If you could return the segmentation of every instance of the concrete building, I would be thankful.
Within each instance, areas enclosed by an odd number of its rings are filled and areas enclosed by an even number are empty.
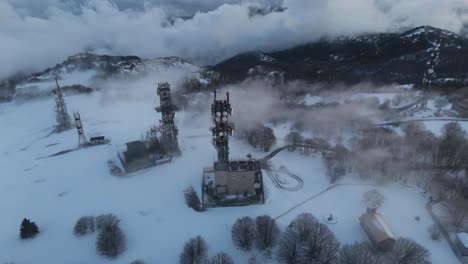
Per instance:
[[[215,162],[214,167],[214,179],[215,195],[220,198],[222,197],[236,195],[236,196],[241,195],[247,196],[248,195],[256,195],[259,188],[260,188],[261,172],[258,162],[251,160],[245,160],[241,161],[230,161],[229,163]]]
[[[463,232],[456,234],[456,238],[455,240],[456,244],[460,251],[463,256],[468,256],[468,233],[464,232]]]
[[[203,178],[203,197],[204,206],[210,207],[225,206],[254,204],[261,203],[263,200],[262,174],[260,164],[258,161],[251,159],[247,160],[235,161],[229,161],[229,163],[219,162],[215,162],[213,167],[208,167],[204,169]]]
[[[384,252],[388,252],[393,250],[396,240],[394,235],[385,221],[382,215],[376,212],[376,208],[368,208],[366,213],[359,217],[360,223],[362,227],[367,235],[370,241],[377,250]]]

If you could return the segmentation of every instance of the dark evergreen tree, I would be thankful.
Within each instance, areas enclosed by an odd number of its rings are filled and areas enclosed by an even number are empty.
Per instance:
[[[20,231],[20,235],[21,239],[26,239],[35,237],[39,232],[39,230],[36,224],[28,219],[24,218],[21,224]]]

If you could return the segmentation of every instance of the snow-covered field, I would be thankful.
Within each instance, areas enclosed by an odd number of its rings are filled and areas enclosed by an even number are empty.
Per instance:
[[[246,263],[251,254],[237,250],[232,243],[230,227],[238,217],[268,214],[274,218],[330,186],[320,158],[306,157],[293,153],[283,152],[272,160],[273,165],[278,168],[283,164],[289,171],[304,178],[304,186],[300,191],[289,192],[276,189],[265,173],[264,178],[266,193],[266,205],[210,209],[202,214],[185,207],[181,190],[190,185],[200,188],[202,168],[209,165],[215,160],[215,149],[211,146],[209,112],[210,101],[206,101],[206,112],[198,113],[180,112],[176,117],[180,132],[179,141],[183,154],[171,163],[149,169],[126,178],[119,178],[109,174],[106,161],[116,158],[116,151],[129,141],[138,139],[153,124],[157,124],[159,116],[153,109],[157,96],[117,97],[110,102],[98,92],[88,95],[71,96],[66,98],[69,111],[80,109],[86,135],[104,135],[112,138],[112,144],[77,150],[57,157],[41,158],[60,151],[75,148],[78,140],[75,129],[59,134],[50,134],[55,123],[54,102],[52,98],[19,104],[13,103],[0,104],[0,123],[1,127],[0,148],[0,196],[0,263],[128,263],[135,259],[142,259],[149,263],[177,263],[180,252],[186,240],[197,235],[202,235],[208,242],[210,256],[223,250],[235,258],[236,263]],[[381,211],[396,235],[414,239],[429,249],[434,263],[459,263],[445,241],[432,241],[429,236],[428,228],[433,222],[425,208],[427,200],[418,188],[394,184],[376,187],[387,197]],[[361,198],[364,192],[375,187],[371,184],[350,176],[337,183],[342,184],[300,206],[277,220],[282,229],[299,213],[310,212],[319,219],[330,214],[335,215],[339,221],[330,227],[342,244],[366,240],[366,236],[359,225],[358,216],[366,210]],[[104,213],[113,213],[122,219],[122,227],[128,239],[128,250],[116,260],[110,261],[95,254],[95,234],[76,239],[72,232],[73,227],[78,218],[85,215],[98,215]],[[41,232],[37,238],[24,241],[19,239],[19,226],[24,216],[37,223]],[[264,156],[243,143],[232,139],[231,144],[232,157],[240,157],[252,152],[258,157]],[[284,126],[277,127],[278,134],[285,134]],[[415,220],[416,215],[420,217],[420,221]],[[264,263],[277,263],[272,260]]]

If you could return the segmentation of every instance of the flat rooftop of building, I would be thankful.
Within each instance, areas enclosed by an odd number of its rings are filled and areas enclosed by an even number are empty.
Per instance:
[[[256,171],[261,170],[261,166],[259,161],[255,160],[232,160],[227,163],[225,162],[214,162],[214,166],[213,167],[215,171]]]

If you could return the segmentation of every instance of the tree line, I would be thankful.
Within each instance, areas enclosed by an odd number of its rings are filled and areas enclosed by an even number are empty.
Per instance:
[[[378,254],[369,242],[364,242],[341,246],[334,234],[325,224],[321,223],[310,213],[302,213],[292,220],[287,228],[282,233],[273,219],[267,215],[259,216],[254,219],[250,217],[243,217],[236,220],[232,226],[231,233],[233,243],[238,249],[247,252],[255,248],[264,255],[266,259],[275,259],[282,264],[374,264],[378,263],[393,264],[417,264],[430,263],[430,254],[428,250],[414,241],[406,238],[398,238],[393,251],[388,254]],[[179,258],[179,264],[234,264],[233,259],[224,252],[219,253],[211,258],[208,257],[208,244],[204,238],[198,236],[187,241],[184,246]],[[249,259],[249,264],[261,263],[253,257]]]

